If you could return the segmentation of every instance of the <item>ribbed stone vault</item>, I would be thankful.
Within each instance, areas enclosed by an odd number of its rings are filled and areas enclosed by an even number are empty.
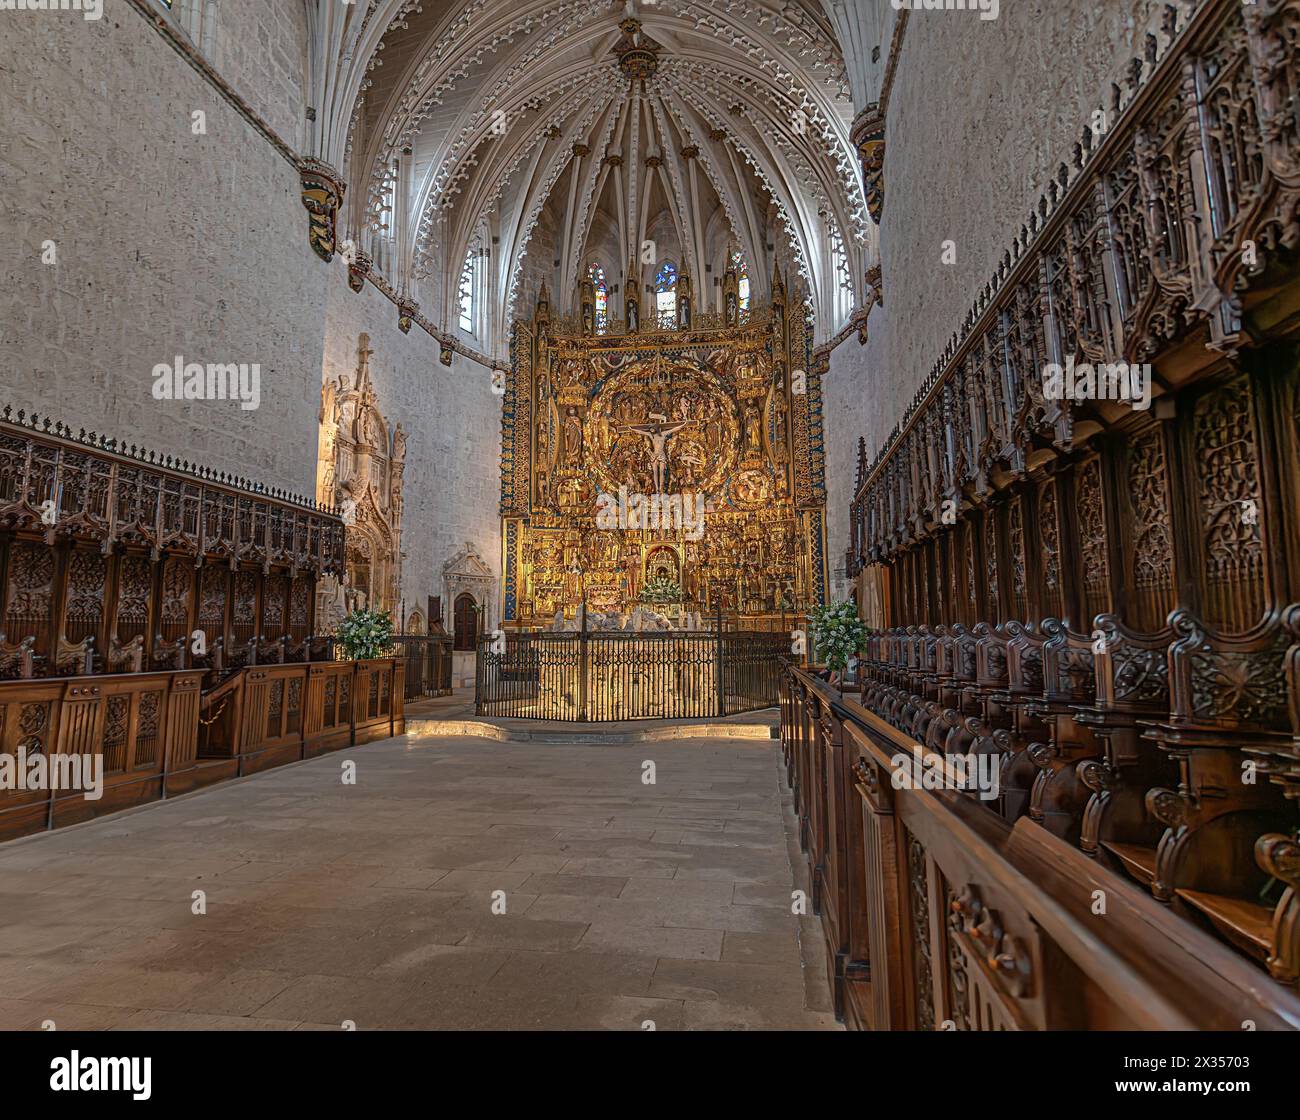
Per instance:
[[[349,186],[340,234],[365,250],[395,289],[414,298],[435,322],[454,325],[458,279],[468,252],[482,257],[486,284],[484,344],[500,339],[519,299],[545,280],[561,312],[570,308],[578,277],[597,259],[615,284],[624,282],[646,239],[692,278],[706,303],[729,251],[741,252],[760,301],[778,267],[809,300],[822,336],[835,332],[858,305],[873,234],[849,132],[861,94],[862,51],[843,0],[471,0],[373,0],[369,3],[320,5],[312,12],[312,66],[316,157],[341,170]]]

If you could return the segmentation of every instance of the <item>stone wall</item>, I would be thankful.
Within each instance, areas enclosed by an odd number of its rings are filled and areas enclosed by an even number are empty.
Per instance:
[[[7,243],[0,294],[0,398],[7,403],[308,495],[315,485],[315,426],[322,356],[320,319],[329,272],[309,249],[297,171],[123,0],[106,0],[103,19],[88,22],[75,12],[4,13],[0,21],[0,82],[8,92],[0,133],[0,225]],[[260,406],[246,411],[233,401],[158,401],[152,396],[154,366],[180,355],[187,361],[260,365]],[[249,3],[237,28],[224,7],[225,29],[252,47],[267,38],[273,55],[282,36],[270,34],[283,18]],[[275,102],[278,83],[268,89],[241,90],[251,102]],[[193,111],[205,113],[206,134],[193,132]],[[45,243],[53,242],[55,264],[42,263]],[[250,57],[245,68],[250,78],[260,69]]]
[[[870,374],[876,402],[866,436],[873,449],[886,437],[968,310],[1062,163],[1067,163],[1095,108],[1109,106],[1111,81],[1120,81],[1128,59],[1142,53],[1144,36],[1164,8],[1158,0],[1106,0],[1097,4],[1069,4],[1054,0],[1018,0],[1001,5],[998,20],[983,21],[975,11],[919,11],[910,13],[887,112],[885,206],[880,236],[886,307],[891,324],[890,345]],[[956,263],[942,264],[943,241],[955,242]]]
[[[418,327],[402,335],[393,303],[371,286],[351,293],[341,257],[327,266],[310,250],[297,170],[124,0],[107,0],[102,21],[84,21],[78,13],[5,13],[0,20],[0,77],[16,98],[0,123],[0,227],[11,233],[0,300],[0,401],[307,495],[314,495],[321,378],[355,374],[359,333],[371,336],[372,373],[382,412],[409,433],[404,490],[403,589],[408,613],[442,591],[441,567],[470,541],[494,568],[499,568],[500,398],[491,391],[490,372],[457,355],[451,368],[439,364],[437,343]],[[291,147],[301,143],[306,26],[301,4],[222,0],[208,61]],[[235,401],[158,401],[152,396],[154,365],[184,360],[259,364],[260,407],[243,411]],[[53,240],[57,263],[42,264],[42,245]],[[191,129],[195,109],[206,114],[204,134]]]
[[[543,281],[548,286],[551,301],[552,313],[557,314],[568,307],[571,297],[556,291],[557,270],[554,265],[559,249],[559,217],[555,214],[553,202],[544,206],[527,245],[527,251],[519,267],[519,280],[514,306],[514,317],[528,317],[532,315]]]
[[[403,335],[398,329],[396,307],[370,284],[355,294],[346,286],[343,262],[336,260],[328,291],[325,320],[324,376],[332,379],[343,373],[353,385],[357,366],[358,337],[362,331],[370,335],[372,379],[380,408],[391,426],[400,420],[408,438],[403,494],[403,591],[407,616],[417,606],[424,613],[428,595],[442,595],[442,566],[470,542],[499,573],[500,538],[499,503],[500,398],[492,392],[490,371],[457,354],[450,368],[439,364],[437,342],[418,327]]]
[[[853,500],[858,458],[858,441],[872,428],[875,405],[872,391],[879,363],[872,359],[883,351],[888,321],[883,309],[873,309],[869,324],[869,343],[862,347],[855,333],[832,351],[829,371],[823,377],[823,411],[826,448],[828,560],[831,572],[831,597],[837,601],[848,597],[847,579],[844,573],[845,557],[849,542],[849,508]],[[867,450],[869,461],[874,449],[869,440]]]
[[[214,58],[208,60],[285,142],[296,151],[304,150],[306,130],[306,99],[302,81],[307,69],[308,28],[305,4],[295,1],[269,4],[264,0],[218,0]]]

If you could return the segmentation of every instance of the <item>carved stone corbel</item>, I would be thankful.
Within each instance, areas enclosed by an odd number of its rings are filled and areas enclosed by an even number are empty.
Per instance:
[[[878,103],[868,107],[854,124],[851,139],[857,149],[862,165],[868,211],[873,221],[879,224],[883,210],[884,192],[885,122]]]

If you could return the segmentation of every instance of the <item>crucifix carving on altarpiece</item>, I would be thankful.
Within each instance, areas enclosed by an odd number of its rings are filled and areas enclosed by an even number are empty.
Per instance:
[[[618,431],[633,431],[643,435],[650,441],[651,464],[656,492],[664,493],[665,476],[668,464],[666,445],[669,438],[682,428],[698,422],[694,420],[682,421],[674,425],[667,425],[665,416],[660,413],[653,413],[649,418],[659,423],[639,425],[628,425],[620,427]]]

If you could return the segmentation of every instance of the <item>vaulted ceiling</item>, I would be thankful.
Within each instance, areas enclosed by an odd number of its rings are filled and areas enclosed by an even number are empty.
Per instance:
[[[555,304],[564,311],[588,262],[599,259],[616,285],[626,268],[653,274],[644,245],[691,276],[705,303],[729,248],[742,253],[760,300],[776,266],[810,299],[822,337],[835,332],[859,301],[872,228],[848,131],[855,112],[862,44],[851,35],[859,0],[783,0],[372,0],[355,4],[310,1],[315,155],[340,170],[349,187],[341,235],[369,249],[392,286],[415,297],[433,321],[452,325],[457,280],[469,249],[484,255],[491,322],[499,339],[531,282],[547,281]]]

